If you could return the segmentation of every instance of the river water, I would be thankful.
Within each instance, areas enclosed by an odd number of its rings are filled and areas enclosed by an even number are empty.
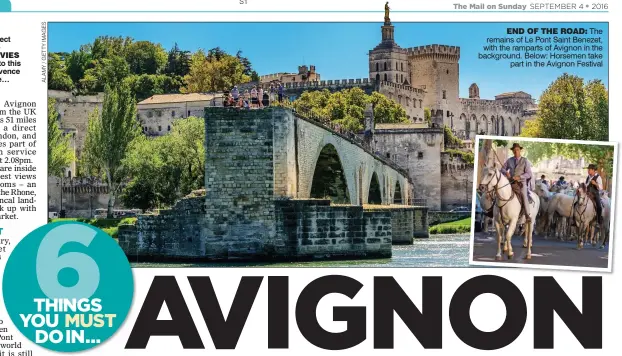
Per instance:
[[[414,244],[410,245],[393,246],[392,258],[388,259],[364,260],[329,261],[261,263],[246,262],[242,263],[203,263],[195,264],[181,263],[177,264],[171,263],[132,263],[132,267],[145,268],[153,267],[164,268],[189,267],[333,267],[408,267],[422,268],[427,267],[469,267],[469,256],[470,234],[457,234],[455,235],[433,235],[426,239],[415,239]]]

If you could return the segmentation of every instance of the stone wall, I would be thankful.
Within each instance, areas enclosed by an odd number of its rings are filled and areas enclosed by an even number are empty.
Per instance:
[[[312,258],[316,259],[333,258],[391,258],[392,226],[391,212],[387,211],[369,212],[358,206],[330,206],[330,200],[277,200],[276,205],[277,231],[283,236],[290,253],[300,259]]]
[[[56,100],[56,109],[60,116],[61,127],[74,129],[76,134],[75,138],[76,152],[79,157],[84,145],[84,141],[88,125],[88,115],[97,108],[101,111],[103,102],[104,94],[76,96],[69,92],[53,90],[48,90],[48,97]]]
[[[435,128],[414,129],[376,129],[374,133],[375,149],[385,158],[393,161],[400,166],[407,170],[408,174],[414,185],[413,199],[426,199],[428,208],[435,210],[441,210],[441,169],[440,164],[443,141],[443,130]]]
[[[205,107],[223,107],[222,95],[211,100],[188,102],[181,102],[149,104],[137,104],[137,116],[144,133],[151,136],[160,136],[170,133],[174,120],[183,119],[191,116],[196,117],[203,117],[204,113]]]
[[[205,258],[211,251],[206,248],[205,242],[202,237],[204,227],[205,207],[205,196],[181,199],[172,209],[160,210],[159,215],[139,215],[135,225],[120,225],[118,232],[118,242],[130,260],[137,261],[194,260]]]
[[[285,97],[289,98],[290,100],[294,100],[300,96],[304,91],[322,90],[326,89],[332,92],[336,92],[352,88],[360,88],[367,94],[371,94],[375,91],[377,86],[375,81],[371,79],[366,78],[362,79],[352,79],[330,80],[324,80],[313,82],[301,82],[285,83],[284,88]],[[264,85],[264,89],[269,88],[269,85]]]
[[[387,208],[380,207],[366,208],[366,212],[373,212],[378,211],[389,212],[391,217],[391,228],[392,244],[396,245],[405,244],[412,244],[414,236],[414,213],[416,208],[404,206],[405,207],[398,207],[392,206]]]
[[[65,178],[66,185],[62,192],[62,208],[66,213],[66,217],[77,218],[88,218],[95,214],[95,209],[107,208],[108,204],[109,191],[107,185],[104,184],[91,186],[83,186],[77,183],[71,186]],[[51,212],[60,212],[61,208],[61,193],[60,178],[52,177],[48,177],[48,210]],[[115,199],[115,208],[123,208],[119,199]]]
[[[263,246],[270,243],[276,238],[275,224],[274,199],[273,121],[272,110],[241,110],[233,108],[205,108],[206,141],[205,186],[207,192],[205,197],[206,203],[204,241],[210,247],[210,251],[218,255],[241,256],[249,256],[259,253]]]
[[[441,164],[441,209],[446,211],[451,210],[460,206],[466,206],[471,208],[472,204],[473,183],[474,165],[466,162],[459,156],[455,156],[451,157],[449,153],[443,153]]]
[[[423,100],[425,96],[425,91],[421,89],[415,88],[408,86],[387,82],[381,82],[380,81],[378,91],[389,99],[393,100],[405,109],[407,117],[412,123],[424,123],[424,115]]]

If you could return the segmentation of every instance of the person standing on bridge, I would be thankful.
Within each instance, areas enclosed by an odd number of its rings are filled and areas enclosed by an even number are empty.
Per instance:
[[[279,84],[278,93],[278,101],[281,103],[283,101],[283,97],[284,93],[283,83],[281,83]]]
[[[269,105],[273,105],[276,99],[276,90],[273,83],[270,84],[269,93]]]
[[[530,208],[528,196],[528,188],[533,191],[534,182],[531,168],[531,164],[527,158],[521,156],[521,152],[522,148],[519,143],[514,143],[511,149],[514,155],[506,161],[501,170],[501,173],[506,175],[510,182],[515,194],[522,196],[522,202],[523,210],[527,223],[531,222],[529,207]]]

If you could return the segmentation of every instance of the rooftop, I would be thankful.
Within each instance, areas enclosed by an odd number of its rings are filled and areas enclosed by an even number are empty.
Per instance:
[[[529,94],[522,91],[518,91],[514,92],[510,92],[502,93],[498,95],[495,96],[495,98],[499,98],[512,97],[517,95],[518,94],[528,95],[531,96]]]
[[[138,103],[137,105],[157,104],[174,103],[193,102],[204,101],[208,101],[214,99],[218,95],[222,94],[208,93],[189,93],[187,94],[168,94],[154,95]]]

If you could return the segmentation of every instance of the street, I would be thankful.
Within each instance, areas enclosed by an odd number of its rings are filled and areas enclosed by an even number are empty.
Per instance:
[[[564,242],[557,240],[545,240],[542,237],[534,236],[532,250],[532,260],[523,259],[527,250],[522,247],[523,237],[515,235],[512,240],[512,244],[514,255],[513,260],[508,260],[505,254],[502,261],[498,261],[498,264],[511,263],[538,265],[566,266],[600,268],[608,268],[609,244],[603,249],[599,249],[585,243],[583,250],[577,250],[577,245],[576,241],[568,242]],[[497,245],[495,232],[491,230],[487,233],[483,232],[475,233],[474,239],[473,256],[473,261],[482,262],[497,262],[495,259]]]

